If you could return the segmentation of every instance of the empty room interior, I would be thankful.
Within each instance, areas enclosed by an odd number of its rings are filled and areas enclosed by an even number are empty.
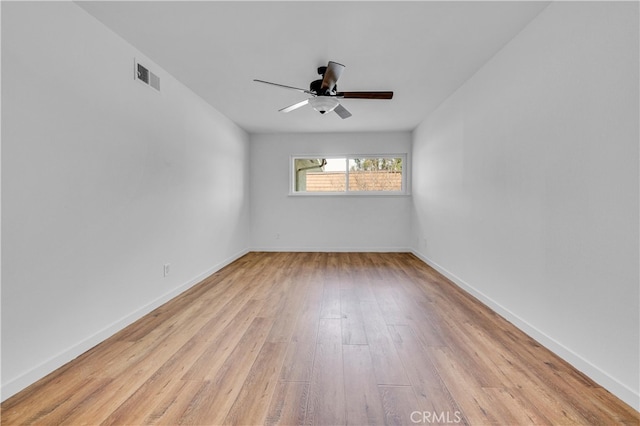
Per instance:
[[[639,2],[557,1],[350,1],[121,1],[1,1],[1,424],[197,424],[459,424],[640,424],[640,213]]]

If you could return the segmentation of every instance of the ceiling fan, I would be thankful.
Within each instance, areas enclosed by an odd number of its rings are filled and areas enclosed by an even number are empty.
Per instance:
[[[393,91],[371,91],[341,92],[337,91],[337,82],[345,66],[337,62],[329,61],[327,66],[322,66],[317,69],[322,78],[311,82],[309,90],[256,79],[254,81],[301,92],[312,96],[307,99],[278,110],[285,113],[290,112],[308,104],[314,109],[322,114],[333,111],[343,119],[349,118],[352,114],[345,108],[341,105],[337,99],[392,99],[393,95]]]

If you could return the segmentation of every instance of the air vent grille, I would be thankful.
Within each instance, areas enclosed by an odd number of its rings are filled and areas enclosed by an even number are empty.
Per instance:
[[[160,80],[159,76],[152,72],[146,67],[138,62],[134,58],[134,70],[135,68],[134,77],[135,79],[153,88],[158,91],[160,91]]]
[[[159,91],[160,91],[160,80],[158,76],[152,72],[150,72],[150,78],[149,82],[150,86]]]
[[[137,79],[147,84],[149,84],[149,70],[140,64],[137,64]]]

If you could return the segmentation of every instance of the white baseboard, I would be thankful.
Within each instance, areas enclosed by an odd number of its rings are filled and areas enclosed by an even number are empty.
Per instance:
[[[44,377],[118,332],[142,317],[190,288],[229,264],[248,253],[249,249],[244,249],[212,267],[185,283],[175,288],[113,323],[91,335],[42,363],[34,367],[25,373],[6,383],[3,383],[0,392],[2,402]]]
[[[640,411],[640,394],[617,380],[570,349],[530,324],[525,320],[476,289],[471,285],[435,262],[415,250],[410,250],[414,255],[446,277],[461,288],[478,299],[494,311],[499,314],[535,340],[567,362],[636,410]]]
[[[254,247],[250,249],[253,252],[320,252],[324,253],[337,252],[365,253],[369,252],[386,253],[410,253],[413,251],[406,247]]]

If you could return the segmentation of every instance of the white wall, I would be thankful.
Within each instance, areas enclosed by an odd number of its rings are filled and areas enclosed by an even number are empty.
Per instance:
[[[303,251],[308,250],[333,251],[399,251],[408,250],[407,238],[410,230],[411,212],[411,198],[407,196],[382,197],[378,196],[289,196],[290,155],[325,155],[409,153],[411,144],[411,134],[407,132],[391,133],[283,134],[260,134],[251,136],[251,249],[272,251],[283,250]]]
[[[415,130],[413,150],[414,248],[416,253],[567,360],[638,409],[639,405],[639,207],[638,3],[592,2],[554,2]]]
[[[87,349],[245,252],[249,244],[248,178],[249,142],[248,135],[72,2],[2,2],[2,397],[7,397]],[[161,77],[161,94],[133,79],[134,56],[149,66]],[[164,263],[171,263],[170,276],[163,278]]]

